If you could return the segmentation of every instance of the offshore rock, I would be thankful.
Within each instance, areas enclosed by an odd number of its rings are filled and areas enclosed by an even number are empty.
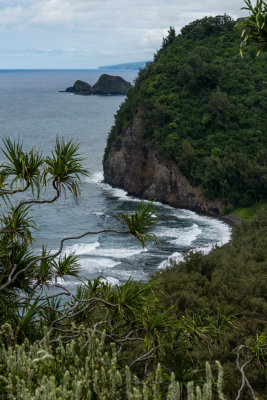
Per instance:
[[[66,90],[66,92],[68,92],[80,94],[92,94],[92,86],[87,83],[83,81],[79,80],[77,80],[72,87],[68,87]]]
[[[127,93],[132,87],[131,83],[128,82],[121,77],[119,76],[113,76],[106,74],[102,74],[95,85],[92,88],[94,94],[107,94],[116,95],[118,94],[122,95],[126,95]]]
[[[173,161],[168,160],[159,155],[153,146],[149,145],[143,141],[140,116],[134,116],[131,126],[125,129],[113,142],[106,158],[103,163],[104,171],[104,178],[105,182],[113,186],[124,189],[129,193],[139,197],[162,202],[178,208],[183,208],[187,209],[208,215],[215,216],[221,215],[222,211],[222,204],[218,201],[211,201],[205,198],[200,188],[192,186]]]
[[[131,83],[125,81],[122,77],[118,76],[113,76],[105,74],[102,74],[98,80],[95,85],[92,86],[85,82],[80,80],[77,80],[72,87],[68,87],[65,92],[69,92],[77,94],[86,95],[96,94],[101,95],[126,95],[127,93],[132,87]]]

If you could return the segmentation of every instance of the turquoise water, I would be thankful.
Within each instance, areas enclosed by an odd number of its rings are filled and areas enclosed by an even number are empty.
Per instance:
[[[93,85],[103,71],[91,70],[12,70],[0,70],[0,133],[2,137],[20,138],[27,149],[34,145],[47,155],[52,149],[57,136],[77,140],[80,144],[81,155],[85,158],[84,165],[90,172],[90,177],[83,179],[81,198],[77,205],[71,197],[62,198],[55,204],[34,207],[33,212],[39,228],[35,233],[34,251],[39,252],[43,242],[51,249],[57,249],[61,238],[65,236],[78,235],[86,231],[114,228],[121,229],[121,223],[118,218],[121,213],[134,211],[138,203],[138,199],[130,197],[122,190],[113,188],[103,183],[102,160],[106,139],[114,120],[114,116],[125,96],[81,96],[58,92],[73,84],[78,78]],[[132,237],[123,237],[112,234],[90,235],[79,241],[69,241],[63,249],[67,252],[74,251],[80,256],[81,274],[85,279],[91,279],[99,275],[110,282],[115,283],[123,282],[130,277],[144,280],[160,268],[164,268],[170,259],[181,260],[184,254],[190,250],[201,250],[207,253],[213,246],[225,244],[230,238],[230,228],[218,220],[198,215],[190,211],[177,209],[156,203],[160,222],[155,232],[161,241],[161,246],[151,246],[147,249],[143,250],[140,244]],[[113,71],[109,70],[107,73],[121,76],[132,83],[138,72],[129,70]],[[79,282],[70,278],[66,283],[73,289]],[[47,190],[43,197],[52,197],[53,191]]]

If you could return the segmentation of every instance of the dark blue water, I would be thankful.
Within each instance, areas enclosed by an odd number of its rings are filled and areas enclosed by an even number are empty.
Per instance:
[[[90,177],[83,179],[82,195],[77,205],[70,196],[61,198],[56,204],[34,207],[32,212],[39,228],[35,233],[34,251],[39,252],[43,243],[50,249],[57,249],[60,239],[65,236],[78,235],[86,231],[107,228],[123,229],[118,218],[121,213],[133,211],[137,206],[139,200],[127,196],[124,191],[112,188],[102,182],[102,160],[107,136],[114,120],[114,116],[125,96],[79,96],[68,93],[59,93],[78,79],[94,84],[103,71],[91,70],[48,70],[8,71],[0,70],[0,134],[15,139],[20,138],[28,149],[35,145],[43,154],[47,154],[52,150],[57,136],[77,140],[80,144],[80,153],[85,158],[84,165],[90,172]],[[91,235],[79,241],[69,241],[64,248],[66,252],[74,251],[80,256],[81,274],[86,280],[101,275],[111,283],[123,282],[131,276],[136,279],[144,280],[159,268],[164,268],[170,259],[180,260],[187,251],[196,249],[208,252],[212,247],[226,243],[230,237],[230,228],[218,220],[198,215],[189,211],[176,209],[156,203],[160,222],[155,232],[161,241],[161,246],[151,246],[144,250],[135,238],[118,236],[113,234]],[[132,83],[138,72],[129,70],[113,71],[109,70],[107,73],[121,76]],[[53,197],[53,192],[48,189],[43,197]],[[69,279],[67,284],[73,287],[79,282]]]

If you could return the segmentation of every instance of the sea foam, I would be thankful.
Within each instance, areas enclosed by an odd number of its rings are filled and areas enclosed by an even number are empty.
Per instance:
[[[154,205],[158,206],[162,209],[169,210],[174,219],[178,221],[188,221],[192,223],[189,227],[163,227],[161,226],[156,229],[155,234],[160,238],[164,238],[169,243],[178,247],[190,248],[191,251],[200,251],[204,254],[208,253],[216,246],[222,246],[231,240],[231,229],[228,225],[216,218],[199,215],[192,211],[183,209],[176,209],[168,205],[163,204],[159,202],[154,202]],[[86,182],[98,185],[112,196],[117,198],[122,201],[140,202],[140,199],[129,195],[123,189],[114,188],[108,184],[103,182],[103,172],[97,172],[86,178]],[[112,257],[125,258],[129,258],[143,251],[122,249],[103,249],[95,248],[92,254]],[[165,268],[173,261],[177,262],[182,261],[185,253],[174,252],[165,260],[158,265],[158,268]],[[127,272],[126,276],[132,276],[131,272]],[[127,271],[124,271],[124,276]]]

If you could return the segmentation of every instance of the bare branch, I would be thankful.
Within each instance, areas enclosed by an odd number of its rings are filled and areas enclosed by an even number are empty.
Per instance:
[[[240,372],[242,376],[242,382],[240,387],[238,391],[238,394],[235,400],[239,400],[239,399],[246,382],[246,384],[251,392],[253,400],[256,400],[256,397],[254,392],[245,374],[244,370],[247,365],[255,358],[253,357],[252,357],[243,364],[241,368],[239,363],[240,357],[240,353],[243,348],[247,348],[247,346],[243,345],[241,345],[238,349],[236,363],[237,367]]]
[[[26,191],[30,186],[30,184],[29,181],[23,190],[22,188],[14,190],[1,190],[0,193],[1,196],[8,195],[12,195],[18,193],[22,193]]]
[[[114,229],[102,229],[104,230],[96,231],[89,231],[77,236],[68,237],[64,238],[61,240],[59,250],[52,254],[45,256],[36,258],[36,259],[32,261],[23,269],[19,271],[15,274],[11,280],[4,284],[0,287],[0,291],[2,291],[12,284],[18,277],[20,275],[24,273],[35,264],[39,262],[40,261],[45,260],[52,259],[58,256],[62,252],[64,243],[66,241],[73,240],[77,240],[82,238],[88,235],[104,233],[114,233],[123,235],[128,234],[131,232],[129,231],[118,231]],[[52,202],[52,200],[50,201],[43,201],[44,203],[47,202]],[[25,204],[29,204],[26,202],[22,203]],[[57,199],[57,195],[54,200],[53,201]],[[0,233],[2,232],[1,230]]]
[[[54,202],[59,198],[60,194],[58,187],[56,190],[57,192],[56,196],[52,199],[48,200],[36,200],[38,199],[27,200],[20,202],[13,212],[13,215],[8,224],[0,230],[0,234],[4,233],[12,224],[14,222],[16,214],[22,206],[26,205],[35,204],[50,204]]]
[[[8,277],[8,282],[11,282],[13,274],[15,273],[17,266],[17,264],[15,264],[10,273]]]
[[[145,361],[153,359],[156,357],[153,353],[154,349],[152,349],[150,351],[139,357],[131,363],[130,368],[136,364],[136,363]],[[158,349],[159,347],[158,345],[155,349]]]
[[[58,297],[64,295],[69,296],[69,294],[65,292],[59,292],[59,293],[51,295],[50,295],[43,297],[23,297],[21,296],[14,300],[12,301],[18,303],[23,300],[26,301],[33,301],[37,300],[41,301],[45,301],[49,299]]]

